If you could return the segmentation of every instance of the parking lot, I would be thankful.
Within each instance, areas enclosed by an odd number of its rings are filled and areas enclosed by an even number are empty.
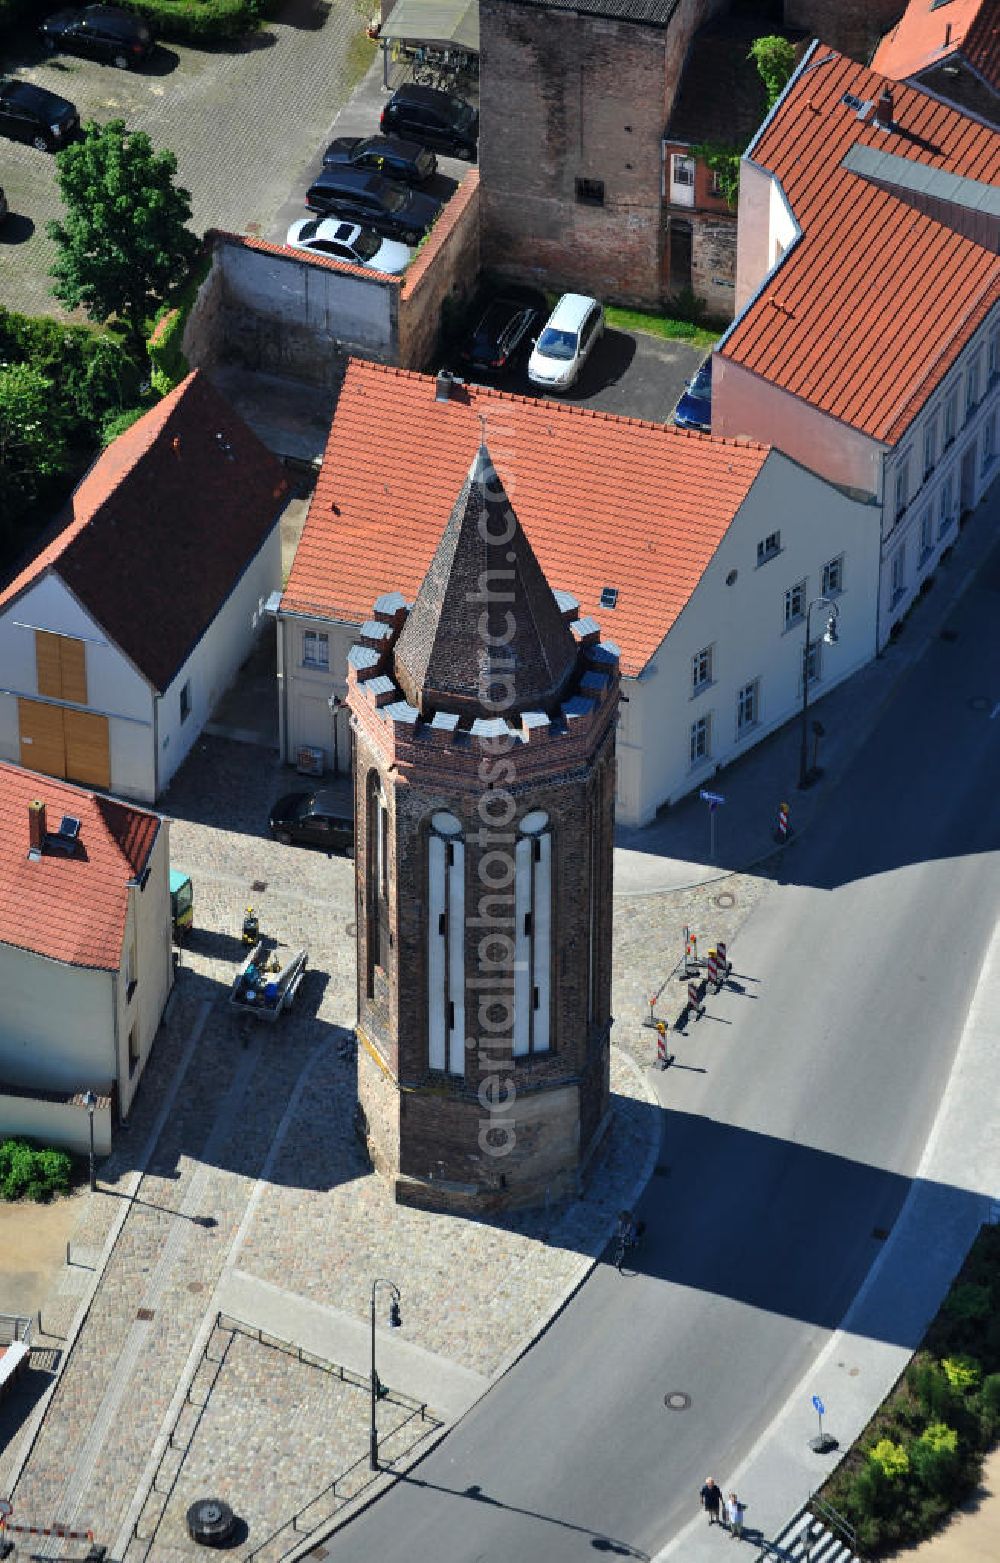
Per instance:
[[[67,54],[46,55],[39,39],[26,32],[18,53],[0,60],[0,74],[20,76],[73,101],[84,121],[123,118],[130,128],[146,130],[157,149],[168,148],[178,156],[178,183],[192,193],[192,227],[200,233],[209,227],[283,237],[289,221],[305,213],[297,193],[305,191],[308,171],[318,164],[332,122],[375,57],[375,45],[364,39],[363,28],[370,9],[351,0],[290,0],[277,18],[239,44],[213,49],[161,44],[145,67],[133,73]],[[67,315],[49,293],[48,273],[54,252],[45,225],[61,213],[52,155],[4,138],[0,142],[0,182],[7,194],[12,215],[0,229],[0,298],[5,306],[30,314]],[[363,128],[376,129],[377,114]]]

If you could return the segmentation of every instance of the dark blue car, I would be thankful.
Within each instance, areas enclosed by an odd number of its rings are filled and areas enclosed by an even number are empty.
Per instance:
[[[687,389],[680,399],[674,413],[673,421],[677,426],[704,432],[711,432],[711,394],[712,360],[710,355],[702,364],[693,379],[687,383]]]

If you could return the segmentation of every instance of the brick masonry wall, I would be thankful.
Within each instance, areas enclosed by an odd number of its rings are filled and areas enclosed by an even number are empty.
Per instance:
[[[474,288],[480,262],[480,194],[479,169],[472,169],[462,182],[405,275],[399,306],[398,327],[398,362],[401,367],[422,370],[428,365],[442,327],[442,312],[447,299],[457,308],[468,298]]]
[[[502,0],[481,0],[482,63],[480,160],[483,196],[483,264],[555,287],[582,289],[606,299],[650,304],[661,297],[661,140],[693,28],[717,7],[704,0],[682,0],[667,29],[506,3]],[[604,206],[580,204],[575,191],[578,178],[604,181]]]
[[[737,225],[735,215],[707,213],[692,213],[692,287],[695,294],[704,299],[712,316],[728,319],[733,317],[735,293]]]
[[[444,781],[422,786],[416,766],[395,767],[392,748],[369,722],[357,722],[355,734],[356,843],[358,872],[358,1030],[378,1052],[384,1071],[359,1049],[359,1092],[377,1166],[407,1179],[436,1181],[442,1188],[401,1188],[401,1196],[422,1203],[456,1203],[478,1208],[545,1199],[574,1186],[577,1169],[607,1111],[611,980],[615,701],[591,735],[590,752],[566,770],[559,762],[566,751],[558,737],[547,743],[548,774],[530,773],[522,784],[516,779],[504,782],[516,800],[516,819],[543,808],[553,823],[552,884],[551,1050],[515,1064],[496,1049],[480,1052],[481,1028],[477,1011],[481,929],[469,920],[511,915],[509,906],[481,904],[480,856],[497,844],[476,839],[483,824],[477,807],[483,784],[474,785],[480,757],[471,750],[452,752],[451,787]],[[466,845],[466,1071],[463,1078],[431,1071],[427,1063],[427,837],[429,817],[443,808],[462,818]],[[389,807],[389,934],[382,973],[369,983],[370,908],[367,903],[368,799],[371,776],[378,776]],[[489,1127],[488,1111],[477,1095],[484,1081],[513,1080],[515,1146],[508,1155],[488,1156],[480,1143],[480,1127]],[[591,864],[595,870],[595,1018],[587,1023]],[[386,1091],[399,1091],[398,1139]]]
[[[830,46],[866,65],[880,37],[892,27],[905,10],[907,0],[784,0],[784,19],[786,27],[805,31],[820,39],[823,44]]]

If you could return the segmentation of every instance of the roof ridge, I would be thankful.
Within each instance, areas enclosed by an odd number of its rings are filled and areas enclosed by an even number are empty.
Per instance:
[[[770,444],[745,437],[717,436],[629,415],[613,413],[606,410],[547,400],[520,393],[505,391],[500,388],[472,383],[469,387],[478,398],[484,397],[510,403],[535,407],[543,405],[545,410],[564,417],[581,416],[616,426],[645,428],[672,437],[689,437],[716,445],[737,443],[759,449],[770,450]],[[434,384],[435,376],[423,372],[364,359],[351,355],[345,373],[345,381],[356,365],[363,375],[370,372],[386,377]]]

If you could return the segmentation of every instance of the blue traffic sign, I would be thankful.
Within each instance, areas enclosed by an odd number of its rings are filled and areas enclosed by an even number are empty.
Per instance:
[[[699,794],[702,801],[705,801],[714,806],[724,804],[725,800],[724,796],[707,790],[702,789]]]
[[[813,1394],[812,1399],[812,1404],[814,1408],[820,1416],[825,1415],[825,1407],[819,1396]]]

